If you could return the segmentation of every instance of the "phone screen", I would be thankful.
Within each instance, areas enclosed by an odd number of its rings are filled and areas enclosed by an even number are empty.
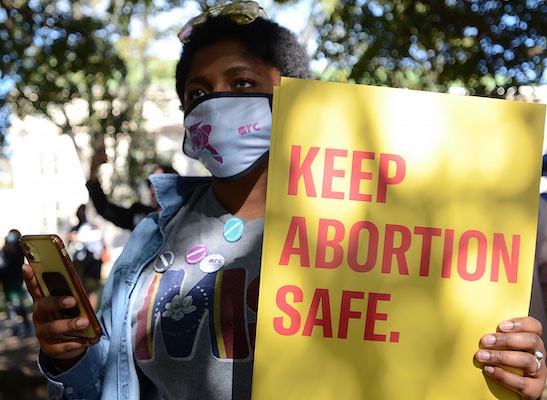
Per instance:
[[[73,296],[70,290],[70,288],[66,280],[62,274],[58,272],[45,272],[41,275],[46,285],[51,296]],[[69,309],[64,310],[59,313],[61,318],[65,319],[77,317],[80,313],[77,304],[75,306]]]

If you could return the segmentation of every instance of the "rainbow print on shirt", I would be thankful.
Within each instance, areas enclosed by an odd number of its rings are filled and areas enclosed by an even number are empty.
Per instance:
[[[138,360],[148,360],[153,358],[153,335],[160,332],[168,354],[173,358],[184,359],[191,357],[195,345],[202,329],[208,328],[212,347],[211,351],[214,356],[221,359],[245,359],[250,356],[255,336],[255,322],[247,322],[247,310],[255,311],[258,297],[258,284],[256,279],[246,289],[246,270],[238,268],[207,274],[187,292],[182,292],[182,285],[186,274],[184,270],[169,270],[162,274],[157,274],[145,290],[146,296],[143,305],[137,314],[136,345],[135,352]]]

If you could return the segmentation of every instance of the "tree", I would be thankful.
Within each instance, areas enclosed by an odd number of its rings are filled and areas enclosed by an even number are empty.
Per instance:
[[[89,135],[88,144],[93,143],[94,136],[108,135],[115,150],[120,142],[129,142],[130,146],[124,162],[116,162],[113,187],[119,187],[121,183],[128,183],[121,191],[135,194],[136,181],[147,174],[149,165],[156,161],[154,134],[142,128],[142,110],[147,91],[153,82],[151,68],[170,75],[169,87],[174,87],[174,62],[157,63],[149,57],[148,50],[153,40],[167,34],[175,35],[173,27],[152,27],[148,20],[162,13],[191,4],[202,10],[212,5],[205,1],[190,1],[161,2],[150,0],[77,0],[68,2],[63,0],[0,0],[0,52],[3,56],[0,71],[0,113],[22,117],[29,115],[43,115],[58,124],[60,131],[73,137],[78,134]],[[0,150],[2,149],[10,118],[0,120]],[[77,118],[68,110],[87,103],[87,111]],[[143,24],[141,35],[132,35],[130,27],[135,20]],[[88,145],[80,155],[83,162],[90,157]]]
[[[331,9],[325,7],[325,16],[316,20],[319,36],[319,43],[316,57],[339,69],[346,71],[345,78],[358,83],[445,92],[452,86],[465,87],[471,94],[503,97],[509,87],[545,82],[544,70],[547,66],[546,59],[547,3],[542,0],[342,0],[334,3]]]
[[[127,183],[131,186],[144,169],[155,157],[152,135],[141,128],[141,111],[138,105],[142,97],[141,93],[133,91],[127,80],[127,62],[120,57],[116,42],[123,30],[110,22],[107,14],[100,15],[94,6],[86,1],[22,1],[0,0],[0,29],[2,62],[0,80],[10,83],[10,91],[0,91],[0,109],[5,110],[8,104],[12,113],[22,118],[27,115],[42,115],[55,122],[61,132],[74,138],[78,134],[89,136],[87,143],[92,144],[95,137],[106,135],[118,140],[128,140],[136,144],[128,156],[133,171],[122,171],[114,176],[114,184]],[[88,160],[90,145],[78,150],[87,150],[88,154],[80,154],[82,161]]]
[[[83,15],[73,2],[69,8],[67,3],[50,2],[20,2],[16,4],[7,0],[1,0],[4,12],[3,19],[5,23],[1,29],[3,53],[2,74],[4,79],[10,78],[14,85],[7,98],[17,116],[42,114],[47,116],[56,122],[62,132],[72,136],[80,130],[85,129],[99,133],[107,132],[113,128],[118,130],[120,118],[115,117],[125,110],[117,110],[112,101],[118,96],[121,82],[126,73],[125,64],[117,55],[109,37],[112,33],[108,26],[101,21],[92,17]],[[77,99],[85,100],[88,104],[86,115],[77,122],[67,114],[67,106]]]
[[[163,74],[171,74],[172,64],[154,62],[146,52],[152,41],[166,34],[175,35],[175,27],[153,26],[148,22],[159,14],[191,5],[202,10],[222,2],[210,0],[177,1],[131,0],[54,0],[0,0],[0,115],[16,114],[20,117],[31,114],[42,114],[57,122],[61,131],[67,134],[108,135],[115,142],[130,141],[127,161],[116,164],[129,166],[127,171],[118,171],[117,181],[133,186],[136,179],[144,175],[144,168],[156,158],[152,134],[141,128],[142,106],[146,91],[154,78],[149,69],[163,66]],[[330,67],[322,74],[324,79],[446,92],[452,86],[465,86],[472,94],[503,96],[510,87],[541,82],[545,67],[547,16],[545,0],[341,0],[310,1],[315,31],[306,26],[300,37],[317,37],[316,61],[325,61]],[[82,118],[74,120],[66,110],[71,106],[83,102],[88,106]],[[142,22],[142,33],[138,38],[130,34],[131,22]],[[0,117],[0,149],[9,119]],[[299,2],[294,0],[277,0],[281,7],[290,7]]]

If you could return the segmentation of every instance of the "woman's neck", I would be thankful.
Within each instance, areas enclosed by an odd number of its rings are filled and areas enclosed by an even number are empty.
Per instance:
[[[215,180],[213,184],[213,193],[221,205],[230,213],[245,219],[257,219],[263,217],[265,212],[267,177],[267,160],[265,160],[250,173],[243,178],[235,181],[228,182]]]

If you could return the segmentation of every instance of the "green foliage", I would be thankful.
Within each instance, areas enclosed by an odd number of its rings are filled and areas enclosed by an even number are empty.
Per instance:
[[[73,10],[56,3],[34,1],[17,4],[4,4],[7,12],[7,20],[0,33],[5,39],[1,44],[4,56],[2,72],[15,80],[15,87],[7,97],[16,115],[41,114],[48,116],[57,113],[55,120],[63,132],[70,134],[85,126],[72,123],[66,112],[66,105],[74,99],[82,99],[90,102],[85,127],[92,132],[100,133],[120,130],[123,120],[119,117],[127,111],[116,107],[113,100],[118,97],[120,85],[126,73],[125,65],[119,58],[109,39],[111,33],[108,26],[98,19],[76,14]]]
[[[128,70],[126,61],[121,57],[117,42],[126,27],[113,24],[107,14],[95,15],[87,1],[18,1],[0,0],[2,7],[0,11],[0,53],[2,57],[1,78],[10,82],[14,86],[3,100],[9,104],[12,112],[21,118],[27,115],[44,115],[58,125],[60,131],[73,137],[77,134],[88,134],[90,144],[96,136],[108,135],[121,140],[135,141],[139,145],[154,149],[154,139],[144,142],[141,138],[151,137],[141,129],[141,93],[132,89],[127,82]],[[140,157],[134,168],[119,172],[114,178],[114,183],[126,182],[135,187],[136,180],[143,174],[146,163],[152,163],[155,155],[144,159]],[[80,149],[86,154],[80,154],[83,162],[91,155],[88,148]],[[137,150],[132,144],[128,157],[132,158]],[[80,105],[75,113],[74,109],[76,104]]]
[[[542,0],[515,0],[511,1],[493,0],[344,0],[336,2],[325,18],[318,18],[316,23],[320,39],[316,57],[327,61],[336,68],[350,70],[348,80],[368,84],[445,92],[452,85],[463,85],[474,95],[503,96],[508,87],[539,83],[545,68],[547,17],[547,4]]]
[[[155,58],[150,60],[149,67],[151,78],[151,84],[157,86],[172,89],[175,87],[175,75],[177,60],[169,60],[159,59]]]

